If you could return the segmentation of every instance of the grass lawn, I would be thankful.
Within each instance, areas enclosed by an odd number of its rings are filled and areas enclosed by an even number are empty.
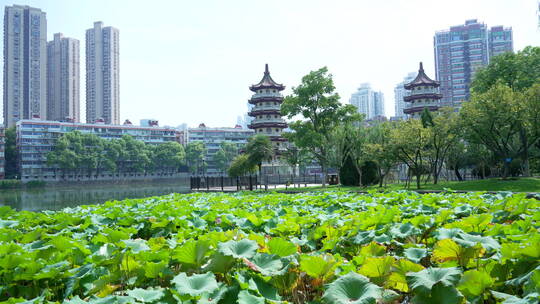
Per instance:
[[[501,191],[524,192],[540,192],[540,178],[520,178],[503,180],[499,178],[494,178],[492,179],[465,181],[461,182],[457,181],[448,182],[444,181],[440,182],[436,185],[432,184],[422,184],[420,190],[440,190],[447,189],[467,191]],[[388,190],[401,190],[406,189],[404,184],[390,184],[381,188],[377,186],[362,187],[338,186],[330,186],[325,189],[338,189],[363,191],[379,189]],[[298,192],[317,190],[322,190],[322,187],[309,187],[305,188],[290,188],[282,191],[300,191]],[[411,184],[410,190],[416,190],[415,182]]]

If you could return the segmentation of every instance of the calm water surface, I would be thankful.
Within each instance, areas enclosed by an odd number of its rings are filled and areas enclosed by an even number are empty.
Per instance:
[[[67,207],[71,207],[79,205],[103,203],[112,200],[120,200],[132,198],[141,198],[160,195],[164,195],[172,193],[189,193],[189,181],[183,180],[166,180],[168,181],[146,182],[139,181],[128,184],[113,184],[85,185],[48,187],[36,189],[13,189],[0,191],[0,205],[6,205],[18,210],[38,211],[45,210],[57,210]]]

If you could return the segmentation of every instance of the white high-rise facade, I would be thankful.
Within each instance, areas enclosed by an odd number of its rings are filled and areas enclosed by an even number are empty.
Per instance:
[[[394,89],[395,107],[395,117],[400,117],[398,118],[405,119],[406,117],[406,113],[405,115],[403,111],[406,107],[406,105],[403,98],[409,94],[409,90],[405,90],[404,85],[411,82],[416,76],[416,72],[409,72],[406,77],[404,77],[403,81],[396,85]]]
[[[92,123],[103,120],[107,124],[120,124],[120,105],[119,82],[119,30],[113,27],[103,27],[103,22],[95,22],[93,28],[86,31],[86,117],[87,123]]]
[[[384,96],[382,92],[378,91],[374,91],[371,87],[369,83],[362,83],[356,92],[352,94],[349,103],[357,107],[358,112],[365,115],[365,119],[371,119],[377,116],[384,116]]]
[[[16,122],[22,119],[46,118],[46,107],[47,85],[46,81],[47,65],[47,34],[46,13],[39,9],[26,6],[14,5],[5,7],[4,22],[4,44],[3,97],[4,125],[8,127],[14,126]]]
[[[54,40],[49,42],[47,46],[48,61],[47,76],[47,119],[55,121],[67,121],[80,122],[80,84],[79,41],[76,39],[63,37],[61,33],[54,34]]]

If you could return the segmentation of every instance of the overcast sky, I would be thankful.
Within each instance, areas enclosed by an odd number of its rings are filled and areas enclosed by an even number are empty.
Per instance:
[[[54,32],[81,40],[81,115],[84,121],[85,112],[85,30],[92,27],[94,21],[103,21],[105,26],[114,26],[120,30],[120,86],[121,120],[128,118],[135,123],[144,118],[157,118],[161,124],[174,126],[184,123],[194,127],[203,121],[208,126],[234,126],[238,116],[247,112],[246,104],[251,95],[248,86],[261,80],[265,62],[269,64],[272,77],[287,87],[284,94],[290,94],[292,87],[298,85],[302,76],[326,65],[332,74],[342,102],[347,103],[350,96],[362,82],[370,82],[372,87],[385,93],[385,112],[389,116],[394,114],[394,87],[408,72],[417,71],[419,62],[423,61],[428,76],[434,78],[433,36],[435,32],[463,23],[468,19],[476,19],[490,26],[501,25],[513,27],[514,51],[520,50],[528,45],[540,46],[540,32],[538,28],[538,0],[388,0],[324,1],[308,0],[260,1],[256,0],[198,1],[81,0],[13,1],[0,0],[1,5],[24,4],[40,8],[47,13],[48,40],[52,40]]]

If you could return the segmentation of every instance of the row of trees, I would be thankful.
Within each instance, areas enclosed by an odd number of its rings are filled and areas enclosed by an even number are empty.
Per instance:
[[[286,97],[282,106],[282,113],[290,119],[297,119],[289,125],[293,132],[286,135],[295,148],[310,155],[320,166],[325,174],[329,167],[339,168],[352,167],[358,176],[357,180],[361,183],[364,171],[374,167],[378,180],[381,185],[390,171],[400,165],[406,166],[409,177],[415,176],[418,188],[423,177],[438,182],[441,172],[445,169],[453,171],[458,179],[463,179],[459,170],[469,166],[476,174],[484,177],[497,171],[505,178],[513,174],[531,175],[531,168],[540,172],[540,47],[527,47],[521,52],[504,54],[494,58],[488,66],[477,73],[471,89],[471,100],[464,103],[459,113],[451,109],[442,109],[434,115],[425,109],[420,119],[395,122],[387,122],[370,125],[366,124],[351,105],[341,104],[330,74],[326,67],[303,76],[301,84],[293,89],[293,94]]]
[[[64,134],[58,139],[52,151],[47,154],[47,163],[64,174],[69,173],[79,174],[98,175],[105,172],[124,173],[171,173],[178,172],[185,163],[186,155],[183,146],[176,142],[168,142],[158,145],[146,144],[133,138],[132,136],[126,135],[118,139],[109,140],[101,138],[94,134],[86,134],[76,131]]]

